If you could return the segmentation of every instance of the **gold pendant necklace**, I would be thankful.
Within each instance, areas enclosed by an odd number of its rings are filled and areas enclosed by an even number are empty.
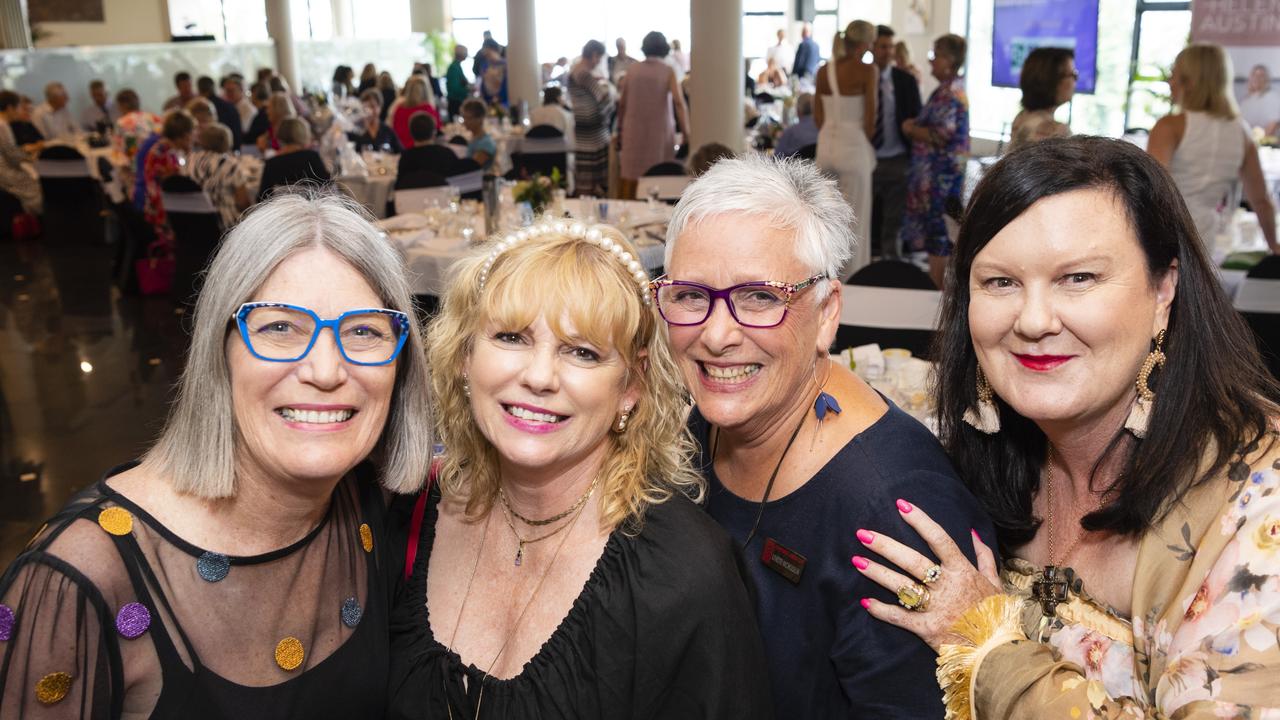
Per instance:
[[[1055,559],[1053,509],[1053,447],[1051,443],[1047,445],[1045,490],[1046,494],[1046,509],[1045,530],[1047,534],[1048,556],[1049,564],[1045,565],[1040,577],[1032,583],[1032,597],[1041,605],[1044,616],[1055,616],[1057,605],[1067,602],[1068,582],[1064,568],[1060,566],[1083,539],[1086,533],[1082,530],[1077,531],[1075,537],[1065,550],[1059,561]],[[1090,512],[1098,509],[1096,505]]]
[[[514,559],[514,565],[518,567],[522,565],[524,555],[523,550],[525,546],[547,539],[559,533],[568,527],[568,523],[537,537],[529,538],[523,537],[514,525],[513,516],[527,523],[534,525],[545,525],[566,517],[580,510],[586,503],[596,488],[599,479],[597,475],[586,491],[571,508],[546,520],[538,521],[530,521],[517,514],[511,507],[501,487],[499,487],[499,497],[504,509],[504,518],[518,542],[517,552]]]

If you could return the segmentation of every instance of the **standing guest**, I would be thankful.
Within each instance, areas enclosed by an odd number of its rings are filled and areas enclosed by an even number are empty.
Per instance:
[[[1212,247],[1218,234],[1224,232],[1239,201],[1236,187],[1243,185],[1244,195],[1256,215],[1265,240],[1272,253],[1280,253],[1276,231],[1275,212],[1261,168],[1257,147],[1249,130],[1241,120],[1230,90],[1233,75],[1229,56],[1220,45],[1196,42],[1181,51],[1175,59],[1170,79],[1172,101],[1182,110],[1162,118],[1152,127],[1147,151],[1169,170],[1190,212],[1201,241]]]
[[[893,509],[895,500],[910,492],[941,521],[948,536],[968,539],[971,527],[990,538],[990,525],[929,431],[827,355],[842,315],[841,284],[836,275],[851,254],[853,214],[835,183],[808,162],[770,159],[751,153],[720,161],[685,190],[668,227],[665,263],[669,275],[654,282],[658,311],[667,323],[667,336],[694,404],[689,423],[699,448],[696,464],[708,482],[706,509],[729,533],[743,554],[757,592],[757,618],[764,640],[776,718],[882,718],[918,720],[943,717],[941,693],[929,692],[936,668],[934,653],[910,634],[877,622],[855,604],[860,597],[888,600],[894,596],[851,570],[848,563],[866,563],[859,538],[886,533],[906,537],[909,527]]]
[[[607,52],[604,44],[597,40],[590,40],[584,46],[580,57],[569,73],[567,85],[574,117],[574,177],[576,190],[580,195],[607,196],[608,172],[608,151],[610,140],[609,120],[615,105],[614,86],[594,72]]]
[[[354,69],[349,66],[343,65],[339,65],[335,70],[331,89],[333,100],[338,100],[355,95],[355,87],[353,83],[354,75]]]
[[[231,126],[233,133],[236,127],[241,128],[241,144],[253,141],[244,137],[252,122],[257,110],[252,100],[245,94],[243,81],[235,77],[227,77],[221,83],[223,94],[223,99],[234,107],[239,119],[237,123]]]
[[[382,717],[387,703],[389,565],[395,554],[385,541],[384,491],[415,492],[428,473],[432,423],[422,342],[403,262],[354,201],[337,196],[289,195],[256,208],[225,238],[204,279],[173,408],[157,443],[139,460],[111,469],[56,513],[0,580],[0,601],[5,617],[5,661],[0,676],[0,715],[6,718],[234,717],[249,720],[287,717],[321,719]]]
[[[866,21],[856,20],[849,23],[844,33],[836,37],[833,57],[817,74],[816,93],[819,103],[815,108],[815,123],[819,130],[816,160],[818,167],[834,176],[841,191],[854,213],[854,244],[848,266],[841,269],[840,279],[846,278],[871,261],[869,236],[872,201],[872,175],[877,163],[875,149],[871,143],[876,125],[879,74],[875,66],[863,62],[862,57],[873,44],[876,34],[875,27]]]
[[[159,139],[146,152],[142,165],[141,178],[144,190],[143,216],[154,229],[157,239],[172,243],[174,238],[172,231],[168,224],[162,197],[162,183],[164,179],[180,173],[187,153],[192,151],[196,124],[191,115],[181,109],[166,113]]]
[[[201,186],[218,212],[223,230],[231,229],[238,221],[241,213],[252,204],[253,198],[248,189],[248,174],[241,164],[241,158],[232,152],[232,131],[221,123],[214,123],[198,131],[196,139],[200,149],[192,153],[187,166],[187,174]]]
[[[379,74],[378,79],[377,88],[382,95],[382,108],[380,112],[380,119],[385,123],[386,117],[392,105],[396,103],[398,96],[395,83],[389,72],[384,71]]]
[[[260,114],[265,118],[265,127],[262,133],[257,136],[256,143],[260,151],[265,154],[267,149],[280,150],[281,142],[278,136],[281,124],[286,120],[296,118],[295,110],[287,92],[272,91],[266,101],[263,110]]]
[[[936,390],[940,434],[951,458],[995,520],[1006,561],[998,567],[987,534],[957,543],[939,533],[925,493],[906,488],[897,513],[888,500],[870,506],[902,518],[912,529],[868,537],[867,548],[893,566],[864,562],[857,571],[884,587],[906,590],[915,612],[873,598],[860,602],[870,616],[915,633],[938,653],[938,672],[949,718],[1181,718],[1265,718],[1276,706],[1280,653],[1280,554],[1275,550],[1280,518],[1280,389],[1259,358],[1252,334],[1225,294],[1176,188],[1156,162],[1125,140],[1079,137],[1039,142],[1009,154],[988,171],[973,194],[956,247],[955,276],[942,309]],[[939,562],[897,544],[925,538]],[[960,555],[977,546],[978,563]]]
[[[376,88],[377,82],[378,72],[374,63],[366,63],[360,74],[359,83],[356,89],[357,95],[362,96],[365,91],[369,89]]]
[[[628,55],[625,38],[619,37],[615,39],[615,45],[617,53],[608,59],[608,68],[610,81],[616,86],[620,86],[622,77],[626,74],[632,65],[639,61]]]
[[[397,153],[402,152],[403,146],[393,130],[381,120],[381,111],[382,95],[375,87],[364,91],[360,96],[363,115],[357,132],[348,133],[348,138],[355,143],[357,152],[368,150]]]
[[[574,117],[570,110],[564,106],[562,99],[563,95],[561,87],[555,86],[549,86],[544,89],[543,93],[542,104],[530,112],[530,121],[532,126],[540,125],[554,127],[564,135],[568,145],[572,147],[574,140]]]
[[[774,153],[775,157],[783,158],[795,155],[802,149],[811,145],[816,145],[819,131],[813,117],[814,109],[814,96],[810,93],[803,93],[796,98],[795,110],[797,115],[796,123],[786,128],[780,137],[775,147]]]
[[[177,93],[166,100],[162,107],[162,111],[167,112],[171,110],[184,108],[195,95],[191,73],[184,71],[180,71],[174,75],[174,83]]]
[[[1025,144],[1055,137],[1066,137],[1072,133],[1069,126],[1054,119],[1055,110],[1073,97],[1078,76],[1074,63],[1074,51],[1067,48],[1039,47],[1026,56],[1020,75],[1019,83],[1022,94],[1022,109],[1012,122],[1010,141],[1006,151],[1011,151]]]
[[[446,74],[446,90],[449,118],[456,118],[459,114],[462,103],[470,96],[472,88],[466,77],[462,63],[467,59],[468,49],[462,45],[456,45],[454,49],[454,58],[452,63],[448,66]]]
[[[1250,72],[1246,95],[1240,102],[1241,115],[1250,127],[1261,128],[1265,135],[1274,136],[1280,133],[1280,92],[1273,90],[1271,77],[1267,65],[1259,64],[1253,67]]]
[[[15,92],[5,90],[0,92],[0,189],[18,198],[25,212],[35,214],[42,213],[42,191],[37,177],[27,169],[26,165],[33,159],[32,154],[16,143],[10,125],[11,120],[17,116],[20,98]]]
[[[68,106],[69,96],[64,86],[59,81],[46,84],[44,91],[45,101],[34,110],[32,121],[46,140],[70,141],[74,139],[78,131],[77,125]]]
[[[413,146],[404,150],[399,157],[397,171],[397,186],[407,187],[422,186],[413,184],[412,179],[415,174],[429,174],[439,177],[446,177],[452,174],[458,158],[451,149],[436,143],[437,127],[435,119],[426,113],[417,113],[410,120],[410,132],[414,142]],[[408,184],[401,183],[408,180]]]
[[[796,51],[787,40],[787,34],[785,28],[779,28],[776,33],[777,42],[766,50],[766,62],[771,61],[785,73],[789,75],[793,72],[794,63]]]
[[[440,314],[427,334],[434,395],[441,408],[443,456],[439,482],[420,500],[412,517],[411,572],[393,612],[390,718],[704,718],[708,720],[753,720],[770,717],[763,651],[753,621],[745,575],[727,535],[694,504],[704,492],[693,466],[678,375],[648,301],[648,279],[629,242],[613,227],[549,221],[516,233],[454,265]]]
[[[922,81],[922,74],[919,68],[911,62],[910,49],[905,41],[898,41],[894,46],[894,62],[895,66],[908,72],[918,83]]]
[[[911,159],[910,142],[902,135],[901,126],[907,119],[916,117],[922,108],[919,84],[910,73],[894,65],[893,58],[895,32],[890,26],[878,25],[872,51],[875,65],[879,74],[875,132],[871,138],[876,154],[876,166],[872,176],[871,230],[869,239],[870,251],[879,253],[882,258],[896,259],[902,256],[899,238],[906,195],[906,178]]]
[[[673,39],[670,41],[671,49],[671,57],[677,65],[678,64],[685,74],[689,73],[691,68],[689,56],[682,48],[682,44],[680,39]]]
[[[105,82],[96,78],[89,83],[90,104],[81,115],[81,128],[87,131],[105,134],[119,117],[119,113],[115,105],[111,100]]]
[[[139,96],[133,89],[125,88],[118,92],[115,99],[117,108],[121,114],[115,125],[113,136],[113,146],[116,152],[128,160],[131,167],[143,141],[157,133],[162,124],[162,120],[154,114],[141,110]]]
[[[624,199],[634,199],[638,179],[650,168],[657,164],[674,160],[675,133],[678,129],[688,141],[689,133],[688,116],[681,90],[674,73],[664,60],[670,49],[662,33],[654,31],[646,34],[641,48],[646,60],[631,65],[620,88],[617,130],[614,140],[620,147],[621,185],[619,196]]]
[[[801,35],[801,41],[796,50],[793,63],[793,73],[797,79],[809,83],[815,82],[815,72],[821,60],[820,49],[812,37],[812,26],[806,22],[802,24]]]
[[[492,137],[487,134],[485,123],[487,112],[485,104],[476,98],[471,98],[464,102],[460,109],[464,127],[471,137],[466,150],[466,157],[476,162],[482,170],[489,171],[493,170],[497,152],[496,143]]]
[[[421,75],[412,75],[406,84],[404,97],[402,101],[393,111],[391,125],[402,146],[407,147],[412,146],[413,142],[408,126],[410,117],[419,112],[426,112],[439,126],[439,116],[438,111],[435,107],[435,97],[425,77]]]
[[[16,143],[21,147],[42,145],[45,138],[32,121],[34,110],[34,104],[28,96],[20,95],[16,113],[12,114],[13,119],[8,122],[14,135]],[[38,153],[39,147],[28,152]]]
[[[480,98],[488,105],[506,107],[509,101],[508,88],[507,63],[496,48],[488,48],[481,52],[489,56],[485,64],[483,73],[477,77]]]
[[[930,62],[932,75],[939,83],[918,117],[904,121],[901,128],[904,137],[912,143],[912,163],[908,173],[906,210],[902,234],[903,243],[910,252],[927,252],[930,277],[939,288],[943,287],[945,268],[953,247],[944,219],[950,207],[958,208],[961,203],[965,164],[969,147],[969,125],[968,102],[957,74],[965,62],[967,45],[962,37],[949,33],[935,40]]]
[[[256,201],[261,202],[272,196],[272,189],[281,186],[326,184],[331,181],[331,176],[317,152],[311,148],[311,134],[307,123],[302,119],[294,117],[283,120],[278,131],[280,147],[276,155],[265,161]]]
[[[241,121],[240,113],[235,104],[217,94],[214,79],[208,76],[202,76],[198,78],[196,86],[198,95],[209,101],[212,105],[218,122],[228,127],[232,134],[232,147],[238,149],[243,141],[243,133],[239,130]]]

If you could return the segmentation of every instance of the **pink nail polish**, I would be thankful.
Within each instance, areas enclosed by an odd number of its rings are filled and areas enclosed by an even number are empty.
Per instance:
[[[869,562],[866,558],[859,556],[852,556],[852,563],[857,569],[861,570],[865,570],[869,567]]]
[[[982,541],[980,536],[977,532],[976,530],[971,528],[971,533],[974,538],[981,542]]]
[[[896,505],[899,511],[904,514],[909,513],[913,510],[913,506],[905,500],[899,499],[896,501]]]
[[[860,604],[864,610],[869,608],[871,600],[867,598],[860,599]]]
[[[857,539],[864,544],[871,544],[875,539],[875,534],[869,531],[863,529],[859,529],[856,534]]]

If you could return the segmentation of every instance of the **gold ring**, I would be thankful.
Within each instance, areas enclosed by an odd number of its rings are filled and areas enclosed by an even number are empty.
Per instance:
[[[940,578],[942,569],[939,564],[934,564],[925,571],[922,578],[922,583],[926,585],[932,584]]]
[[[922,612],[926,610],[928,606],[930,598],[929,590],[921,584],[913,583],[899,588],[896,592],[897,598],[900,605],[909,610],[917,612]]]

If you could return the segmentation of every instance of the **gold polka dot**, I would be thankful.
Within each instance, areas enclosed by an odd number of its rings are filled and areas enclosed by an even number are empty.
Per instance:
[[[109,533],[118,536],[128,535],[132,530],[134,520],[129,512],[119,507],[111,507],[103,510],[98,517],[98,524]]]
[[[291,671],[299,667],[304,659],[304,649],[302,643],[296,638],[291,636],[285,638],[278,643],[275,650],[275,659],[278,665],[284,670]]]
[[[359,532],[361,544],[365,552],[368,553],[372,551],[373,547],[373,536],[370,526],[366,523],[362,523],[359,528]]]
[[[1070,714],[1071,718],[1078,718],[1082,715],[1080,708],[1073,706],[1070,710]]]
[[[70,689],[72,678],[70,674],[63,672],[57,672],[46,675],[37,682],[35,689],[38,701],[43,704],[50,705],[57,703],[65,698]]]

